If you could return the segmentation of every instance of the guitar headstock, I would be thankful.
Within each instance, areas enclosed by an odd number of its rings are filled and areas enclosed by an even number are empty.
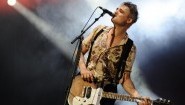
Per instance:
[[[171,101],[166,99],[160,98],[159,99],[153,100],[153,105],[172,105]]]

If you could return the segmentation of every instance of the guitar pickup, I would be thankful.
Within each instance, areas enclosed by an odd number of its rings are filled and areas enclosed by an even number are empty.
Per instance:
[[[85,94],[84,95],[87,99],[90,98],[92,89],[91,87],[85,87],[86,89],[85,90]]]

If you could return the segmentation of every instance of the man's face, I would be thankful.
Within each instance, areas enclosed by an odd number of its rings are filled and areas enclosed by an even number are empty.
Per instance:
[[[130,22],[131,21],[132,21],[129,15],[130,15],[130,10],[127,6],[123,5],[122,5],[118,7],[115,12],[115,16],[112,18],[112,22],[115,24],[124,26],[125,24],[129,24]]]

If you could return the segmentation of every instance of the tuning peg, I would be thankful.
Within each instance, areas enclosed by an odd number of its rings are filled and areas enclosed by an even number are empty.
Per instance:
[[[172,105],[172,102],[169,100],[166,102],[170,105]]]
[[[166,99],[163,99],[164,104],[166,101],[167,103]]]
[[[171,101],[166,99],[161,98],[157,98],[159,99],[156,99],[156,101],[152,101],[156,104],[154,105],[172,105]]]
[[[158,99],[161,101],[164,99],[160,98]]]

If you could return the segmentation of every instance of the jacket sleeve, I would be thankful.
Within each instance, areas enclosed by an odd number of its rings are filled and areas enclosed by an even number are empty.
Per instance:
[[[84,39],[82,43],[83,47],[87,48],[88,50],[90,48],[92,40],[93,40],[95,36],[104,26],[103,25],[99,25],[95,28],[94,28],[92,32]]]
[[[132,71],[132,67],[135,59],[136,53],[136,47],[133,43],[133,45],[130,52],[129,51],[129,55],[126,62],[125,69],[124,71],[127,72],[131,72]]]

